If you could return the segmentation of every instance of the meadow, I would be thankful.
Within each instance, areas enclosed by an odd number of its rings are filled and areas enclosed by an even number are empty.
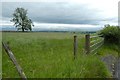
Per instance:
[[[74,61],[73,52],[73,38],[74,34],[70,32],[63,32],[65,33],[59,32],[23,32],[25,33],[19,32],[3,32],[2,35],[2,40],[3,42],[7,42],[15,56],[18,62],[21,66],[27,77],[28,78],[109,78],[111,77],[111,73],[110,72],[105,65],[100,59],[103,54],[104,56],[108,49],[108,47],[102,46],[105,48],[101,48],[98,55],[94,55],[92,54],[86,55],[84,51],[84,47],[85,41],[84,36],[86,35],[84,34],[77,33],[78,39],[78,46],[77,57]],[[2,53],[2,77],[5,78],[19,78],[19,75],[15,67],[6,53],[3,48]],[[117,52],[111,49],[111,51],[117,54]]]
[[[0,79],[2,76],[2,43],[0,43]],[[0,32],[0,42],[2,42],[2,32]]]

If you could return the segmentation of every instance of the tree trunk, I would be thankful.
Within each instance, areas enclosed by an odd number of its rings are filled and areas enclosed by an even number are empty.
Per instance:
[[[24,32],[24,28],[22,26],[22,32]]]

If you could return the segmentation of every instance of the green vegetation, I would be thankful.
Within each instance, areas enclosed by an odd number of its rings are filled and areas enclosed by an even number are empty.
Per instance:
[[[118,57],[118,56],[120,52],[119,50],[120,50],[118,46],[114,44],[105,44],[99,49],[98,54],[99,55],[104,56],[109,55],[113,55],[114,57]]]
[[[26,30],[30,30],[31,31],[32,30],[32,26],[34,26],[31,19],[28,18],[27,14],[27,10],[26,10],[23,8],[18,8],[14,11],[13,15],[13,19],[10,21],[15,23],[13,24],[19,29],[17,30],[22,30],[24,32]]]
[[[0,78],[2,78],[2,32],[0,32]]]
[[[105,43],[103,48],[100,50],[100,54],[112,54],[116,56],[118,56],[119,55],[120,57],[120,27],[119,26],[115,26],[105,25],[104,29],[99,32],[98,34],[103,35],[104,39],[104,43]]]
[[[34,32],[23,32],[25,33],[19,32],[3,32],[3,38],[2,38],[4,42],[8,42],[11,49],[16,57],[16,58],[23,69],[25,73],[28,78],[102,78],[111,77],[111,74],[108,70],[103,62],[101,61],[99,56],[97,55],[91,55],[93,54],[88,55],[84,54],[84,35],[78,33],[78,46],[77,59],[74,60],[73,57],[73,33],[56,33]],[[13,64],[3,49],[2,51],[2,59],[3,63],[2,65],[3,75],[2,73],[3,78],[18,78],[19,76]]]
[[[111,44],[115,44],[120,45],[120,27],[116,26],[105,25],[105,28],[102,30],[101,30],[99,34],[100,34],[101,36],[102,34],[105,39],[105,43]]]

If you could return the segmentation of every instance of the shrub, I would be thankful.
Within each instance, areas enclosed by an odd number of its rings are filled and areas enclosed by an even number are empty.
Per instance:
[[[105,25],[106,26],[102,29],[104,30],[101,30],[99,34],[103,36],[105,40],[105,43],[109,43],[108,44],[110,43],[112,44],[116,44],[120,45],[120,27],[119,26],[115,26]]]

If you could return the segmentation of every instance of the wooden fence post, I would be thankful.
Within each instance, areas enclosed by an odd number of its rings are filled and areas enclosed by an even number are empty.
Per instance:
[[[77,48],[77,37],[78,36],[74,35],[74,52],[73,50],[74,54],[74,60],[76,58]]]
[[[8,55],[15,66],[18,72],[22,79],[23,80],[27,80],[27,78],[24,73],[21,67],[18,63],[14,55],[10,49],[8,45],[2,42],[3,47]]]
[[[86,34],[88,35],[85,35],[85,48],[86,54],[89,54],[90,52],[90,34]]]

